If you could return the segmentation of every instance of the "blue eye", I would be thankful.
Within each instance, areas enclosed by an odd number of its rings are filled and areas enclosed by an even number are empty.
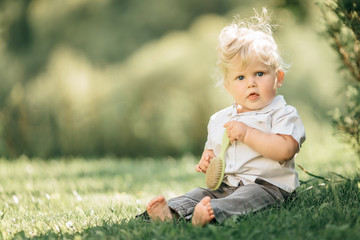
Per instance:
[[[238,76],[237,79],[240,80],[244,80],[245,78],[245,77],[241,75],[242,76]]]
[[[262,76],[265,74],[262,72],[257,72],[256,75],[257,76],[261,77]]]

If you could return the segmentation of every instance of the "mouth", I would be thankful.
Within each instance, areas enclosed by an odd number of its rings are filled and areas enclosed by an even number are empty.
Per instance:
[[[255,92],[253,92],[248,95],[248,99],[252,100],[256,100],[259,96],[259,94]]]

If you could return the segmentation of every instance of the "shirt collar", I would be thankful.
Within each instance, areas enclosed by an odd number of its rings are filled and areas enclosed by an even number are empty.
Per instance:
[[[287,104],[283,96],[281,95],[277,95],[270,104],[261,109],[256,110],[248,112],[238,114],[237,111],[237,107],[239,106],[235,103],[232,104],[232,107],[228,108],[227,114],[232,116],[239,115],[249,115],[261,113],[267,113],[273,110],[284,106]]]

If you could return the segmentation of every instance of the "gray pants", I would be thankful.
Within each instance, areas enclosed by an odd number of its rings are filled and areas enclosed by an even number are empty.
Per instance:
[[[260,179],[256,179],[255,183],[247,185],[240,184],[239,187],[230,187],[223,183],[218,190],[214,191],[203,188],[197,188],[181,196],[167,200],[167,203],[172,211],[187,220],[191,219],[195,207],[205,196],[209,196],[211,199],[210,205],[214,211],[216,221],[221,223],[232,216],[238,216],[257,211],[272,205],[277,205],[284,201],[284,197],[288,197],[288,193],[267,182]]]

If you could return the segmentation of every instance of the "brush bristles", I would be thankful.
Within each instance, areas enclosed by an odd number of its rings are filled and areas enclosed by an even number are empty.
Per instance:
[[[223,165],[222,167],[223,161],[219,158],[218,157],[211,160],[209,165],[206,171],[206,183],[208,188],[215,190],[219,183],[219,181],[222,181],[222,173]]]

